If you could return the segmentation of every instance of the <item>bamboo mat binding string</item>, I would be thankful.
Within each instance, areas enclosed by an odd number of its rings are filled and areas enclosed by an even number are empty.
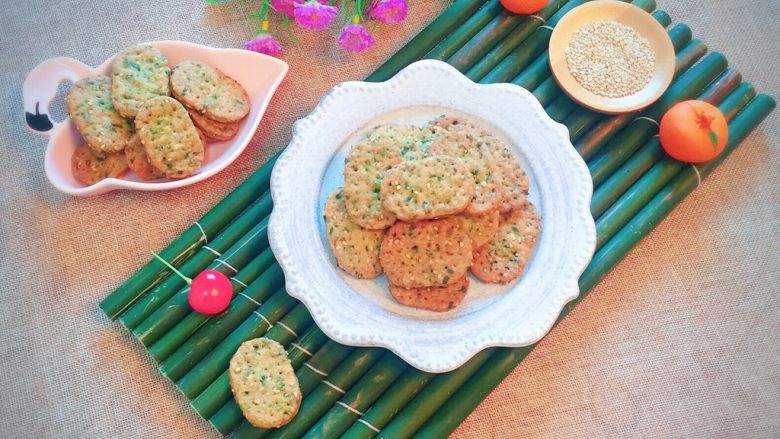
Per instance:
[[[376,430],[388,427],[386,433],[392,433],[395,425],[405,424],[403,431],[399,430],[397,437],[405,437],[421,427],[419,432],[436,438],[445,435],[454,428],[482,397],[504,377],[509,370],[529,352],[530,348],[493,350],[484,351],[462,368],[449,375],[431,376],[427,374],[416,374],[403,365],[391,366],[393,357],[379,358],[381,350],[366,357],[373,350],[354,349],[327,343],[321,348],[307,346],[305,351],[300,351],[290,344],[291,357],[295,351],[303,355],[315,352],[311,360],[298,369],[310,391],[318,383],[323,386],[318,395],[331,395],[315,401],[309,400],[310,407],[304,416],[284,431],[300,433],[323,433],[326,423],[329,427],[335,419],[339,431],[346,431],[346,435],[364,436],[361,427],[368,430],[368,436],[376,435]],[[510,32],[527,25],[523,39],[516,36],[510,40],[508,34],[483,36],[477,31],[463,31],[460,25],[466,22],[493,20],[496,1],[489,2],[480,9],[482,2],[462,1],[457,2],[372,75],[373,80],[391,74],[399,68],[431,51],[447,52],[457,54],[458,50],[444,50],[439,45],[446,35],[459,35],[461,47],[474,38],[488,38],[480,43],[472,43],[485,53],[498,53],[505,58],[526,49],[526,41],[530,41],[538,32],[550,32],[547,28],[539,25],[539,20],[528,20],[523,23],[516,23]],[[650,194],[650,203],[642,206],[636,215],[623,215],[615,221],[617,234],[606,242],[604,247],[596,255],[605,261],[599,266],[586,271],[581,280],[582,296],[627,252],[642,236],[623,231],[652,228],[659,221],[658,212],[669,212],[694,186],[724,158],[725,153],[718,162],[700,169],[688,167],[670,176],[677,176],[667,185]],[[214,376],[195,393],[187,396],[193,400],[193,407],[205,416],[223,433],[231,431],[242,419],[221,376]],[[152,266],[142,269],[138,277],[131,278],[113,294],[101,303],[101,307],[113,318],[125,311],[156,284],[166,273],[157,267]],[[250,197],[241,208],[223,222],[218,221],[208,215],[223,206],[224,201],[175,241],[169,253],[179,255],[178,264],[183,263],[208,237],[201,229],[207,229],[212,237],[254,200]],[[774,107],[774,102],[762,94],[749,102],[750,98],[737,97],[731,101],[737,109],[745,107],[734,119],[730,127],[737,134],[729,144],[728,152],[732,151],[736,145]],[[667,100],[661,107],[688,96],[697,94],[725,69],[725,58],[715,53],[699,70],[703,79],[691,78],[685,80],[688,85]],[[467,403],[441,411],[434,416],[419,417],[412,423],[405,422],[405,416],[387,417],[388,412],[381,412],[380,408],[408,406],[404,411],[416,411],[409,407],[429,407],[431,402],[446,402],[445,408],[454,405],[455,398],[446,398],[453,393],[459,395],[469,392],[464,399]],[[601,135],[612,137],[616,131],[637,130],[628,120],[608,120],[577,109],[564,118],[564,123],[576,115],[582,133],[606,126],[614,127]],[[635,135],[629,136],[631,147],[622,149],[618,160],[605,162],[604,178],[618,174],[610,172],[631,164],[631,158],[648,150],[650,143],[645,142],[647,134],[645,129],[639,129]],[[388,388],[362,401],[363,405],[333,397],[328,388],[346,398],[350,392],[358,392],[367,385],[360,383],[376,375],[387,377],[391,383]],[[543,80],[540,84],[540,95],[563,114],[569,112],[559,90],[552,84]],[[274,327],[282,328],[276,334],[285,329],[263,318],[261,330],[252,320],[247,320],[236,329],[246,328],[241,334],[250,338],[256,335],[246,331],[252,329],[270,334]],[[251,185],[243,184],[236,190],[247,187],[263,188],[267,181],[257,177],[261,174],[270,174],[273,159],[247,181],[254,180]],[[313,369],[340,371],[338,377],[347,373],[343,382],[334,379],[340,392],[326,384],[334,382],[314,372]],[[235,433],[235,437],[262,437],[268,434],[243,424]],[[287,315],[296,312],[301,318],[303,326],[311,324],[310,317],[298,303]],[[622,147],[622,142],[601,139],[596,141],[605,151]],[[223,405],[212,417],[205,413],[215,411],[207,396],[219,395],[214,401],[224,401]],[[356,420],[343,414],[350,411],[343,407],[348,406],[364,414]],[[537,68],[544,66],[544,59],[538,60],[529,57],[526,64]],[[379,371],[355,364],[372,359]],[[555,2],[555,10],[563,9],[577,2]],[[647,10],[652,10],[656,6],[650,1],[636,1]],[[470,70],[479,59],[472,59],[462,66]],[[752,90],[740,86],[740,96],[748,96]],[[182,386],[189,373],[176,383],[183,390]],[[649,154],[651,164],[658,160],[657,155]],[[651,209],[653,201],[667,203]],[[564,309],[563,318],[577,302]],[[623,185],[634,189],[640,182]],[[634,170],[633,174],[643,175],[644,169]],[[683,183],[675,184],[681,176],[685,176]],[[285,433],[281,431],[273,432],[274,437]],[[663,14],[657,14],[656,18],[663,21]],[[604,249],[610,249],[613,253],[605,254]],[[575,123],[567,123],[571,131]],[[314,334],[320,331],[313,326]],[[667,193],[663,198],[658,198],[662,193]],[[319,365],[324,360],[326,368]],[[494,66],[501,65],[499,59]],[[190,232],[186,240],[181,239]],[[518,72],[519,79],[524,72]],[[405,53],[406,59],[399,56]],[[328,430],[332,435],[335,430]],[[504,17],[504,23],[509,19]],[[200,328],[200,322],[195,328]]]

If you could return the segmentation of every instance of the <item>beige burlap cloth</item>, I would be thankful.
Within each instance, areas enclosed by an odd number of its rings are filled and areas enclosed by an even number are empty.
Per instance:
[[[311,110],[325,91],[338,82],[363,78],[450,3],[444,0],[413,0],[410,19],[401,27],[386,27],[377,33],[378,47],[360,56],[343,52],[334,45],[335,27],[327,34],[300,33],[302,48],[286,43],[290,73],[274,99],[251,145],[237,161],[217,176],[190,188],[162,193],[120,192],[88,199],[71,198],[55,191],[43,176],[44,139],[30,134],[23,125],[21,85],[26,73],[46,57],[71,56],[94,66],[130,43],[163,39],[186,40],[216,46],[237,47],[250,35],[245,20],[257,7],[257,1],[236,0],[208,7],[203,1],[35,1],[4,2],[0,7],[0,333],[0,437],[183,437],[216,437],[216,432],[193,412],[169,381],[161,376],[143,349],[119,324],[108,322],[96,304],[149,258],[149,250],[163,247],[289,140],[291,123]],[[780,119],[777,112],[612,273],[455,432],[454,437],[780,437],[780,209]],[[675,18],[685,20],[710,48],[720,50],[760,90],[780,96],[777,68],[780,4],[775,0],[743,2],[658,1]]]

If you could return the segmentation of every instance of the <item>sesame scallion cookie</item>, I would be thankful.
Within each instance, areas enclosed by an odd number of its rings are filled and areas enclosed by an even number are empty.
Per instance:
[[[248,422],[259,428],[277,428],[290,422],[297,413],[302,399],[302,395],[297,378],[290,361],[282,345],[268,338],[258,338],[243,342],[230,360],[229,369],[229,382],[235,400]]]
[[[193,110],[187,110],[195,126],[201,130],[207,138],[222,141],[232,139],[237,133],[240,126],[238,122],[229,123],[217,122]]]
[[[174,68],[170,78],[170,82],[173,95],[187,107],[217,122],[230,123],[237,122],[246,116],[250,110],[249,97],[243,87],[236,81],[218,69],[200,61],[187,60],[180,63]]]
[[[466,166],[457,158],[446,156],[434,156],[424,159],[404,162],[394,167],[387,172],[381,184],[381,197],[384,209],[390,212],[399,219],[409,221],[437,218],[462,212],[471,202],[475,188],[473,176]]]
[[[170,96],[169,82],[170,70],[167,59],[161,51],[151,46],[140,45],[130,47],[117,54],[112,63],[112,90],[113,104],[121,115],[128,118],[135,117],[143,104],[149,99],[159,96]]]
[[[66,98],[66,106],[68,114],[88,146],[97,152],[115,152],[123,150],[134,133],[132,123],[117,112],[112,102],[112,81],[110,77],[104,76],[82,78],[73,84]]]
[[[127,161],[128,167],[141,178],[145,180],[155,180],[165,177],[165,173],[153,166],[150,162],[143,145],[138,136],[134,134],[124,151]]]
[[[401,287],[410,288],[448,285],[457,282],[467,272],[472,260],[472,240],[457,218],[451,217],[441,219],[411,223],[397,222],[388,230],[383,239],[380,251],[380,262],[387,276],[389,283]]]
[[[486,244],[474,251],[474,259],[471,271],[480,280],[490,283],[507,283],[520,276],[524,270],[531,256],[541,229],[541,219],[535,207],[529,202],[522,207],[502,216],[495,236]]]
[[[340,267],[349,274],[362,279],[371,279],[380,275],[382,270],[379,259],[379,252],[384,230],[371,230],[362,228],[353,222],[347,214],[345,200],[340,189],[328,197],[324,211],[324,219],[328,241]]]
[[[472,240],[474,249],[480,247],[490,241],[496,233],[499,223],[500,215],[498,210],[494,210],[478,216],[465,215],[463,214],[457,216],[468,233]]]
[[[204,145],[198,131],[193,124],[186,110],[181,103],[170,97],[161,96],[145,101],[135,120],[137,131],[151,164],[171,178],[183,178],[190,175],[201,166],[204,158]]]
[[[106,178],[120,176],[127,168],[127,161],[123,152],[108,153],[106,152],[98,152],[82,143],[74,152],[71,159],[71,163],[74,176],[80,181],[89,185],[94,184]]]
[[[437,287],[409,288],[405,288],[390,284],[389,289],[394,299],[402,305],[439,312],[447,311],[456,307],[462,302],[466,295],[470,283],[468,275],[465,275],[456,282],[448,285]]]

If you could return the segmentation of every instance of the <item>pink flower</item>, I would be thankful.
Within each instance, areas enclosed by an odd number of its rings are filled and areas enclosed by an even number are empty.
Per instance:
[[[253,39],[244,43],[244,49],[273,56],[276,56],[282,53],[282,46],[272,35],[266,32],[263,32]]]
[[[303,27],[315,30],[320,30],[324,29],[334,20],[338,13],[338,7],[318,3],[316,0],[310,0],[305,3],[296,3],[294,6],[294,17],[297,23]]]
[[[367,11],[370,18],[386,24],[394,24],[402,22],[407,17],[407,4],[405,0],[374,0]]]
[[[359,52],[374,46],[375,42],[374,38],[369,34],[364,25],[360,24],[349,24],[342,30],[337,40],[339,45],[348,50]]]
[[[301,3],[303,0],[270,0],[271,7],[277,11],[289,16],[292,17],[294,16],[294,8],[296,3]]]

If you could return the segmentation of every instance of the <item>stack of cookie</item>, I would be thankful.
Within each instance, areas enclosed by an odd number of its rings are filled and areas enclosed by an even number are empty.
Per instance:
[[[166,58],[158,49],[150,46],[133,46],[121,52],[112,60],[112,76],[100,76],[84,78],[75,83],[69,91],[66,101],[68,114],[85,141],[72,155],[72,167],[75,177],[86,184],[92,184],[109,177],[118,177],[129,168],[144,180],[187,177],[200,168],[204,160],[207,139],[228,140],[237,134],[240,120],[249,113],[249,99],[246,92],[237,82],[220,71],[202,62],[184,61],[171,71]]]
[[[388,279],[392,296],[401,304],[436,311],[446,311],[455,307],[465,298],[469,285],[468,271],[483,282],[504,283],[512,281],[521,275],[534,247],[541,223],[535,208],[527,201],[528,181],[522,167],[504,143],[490,133],[460,119],[443,116],[422,127],[391,125],[376,126],[347,156],[344,174],[344,186],[329,197],[325,207],[325,220],[328,239],[340,267],[351,275],[365,279],[375,278],[384,272]]]

